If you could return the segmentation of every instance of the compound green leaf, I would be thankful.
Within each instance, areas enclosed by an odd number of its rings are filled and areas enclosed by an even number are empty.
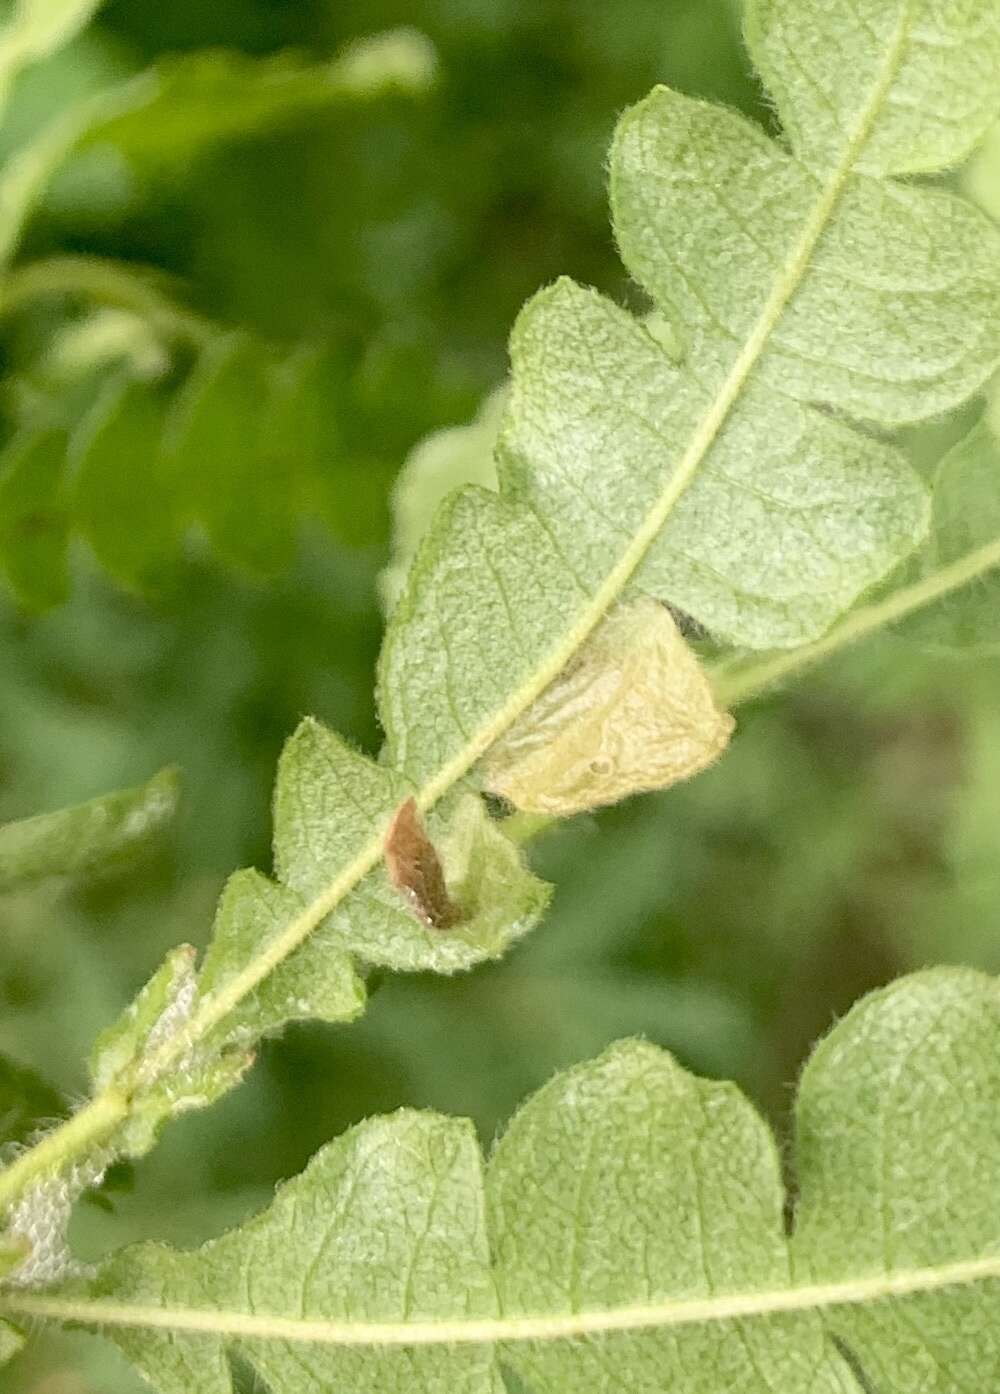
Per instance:
[[[861,175],[869,140],[884,129],[899,54],[889,45],[876,73],[841,71],[840,80],[867,123],[845,130],[834,167],[805,164],[739,121],[660,91],[624,119],[612,163],[616,226],[623,249],[676,333],[657,332],[593,292],[564,281],[541,293],[522,314],[512,340],[513,377],[497,450],[497,489],[472,486],[448,496],[418,550],[389,626],[379,668],[379,705],[387,740],[377,764],[311,722],[301,728],[282,760],[275,802],[275,878],[294,901],[255,882],[245,939],[230,925],[224,937],[251,954],[242,969],[227,949],[225,978],[204,989],[194,1022],[214,1031],[286,961],[296,988],[281,1001],[317,1001],[308,981],[343,981],[343,957],[409,970],[454,971],[496,954],[535,921],[546,896],[474,795],[487,756],[520,723],[550,688],[578,665],[604,620],[644,595],[687,612],[719,640],[753,648],[792,647],[813,641],[916,548],[927,530],[928,492],[896,448],[841,418],[914,419],[975,389],[997,358],[996,326],[986,326],[994,292],[979,281],[995,237],[985,222],[952,199]],[[218,436],[204,404],[223,389],[249,413],[261,379],[240,340],[212,345],[186,407],[187,442],[177,453],[190,476],[230,460],[203,500],[204,525],[217,545],[249,562],[274,540],[245,522],[239,496],[253,497],[252,441]],[[413,797],[460,921],[448,929],[425,924],[382,865],[385,838],[396,812]],[[765,250],[731,240],[743,228],[716,221],[709,230],[728,252],[716,257],[700,248],[699,220],[709,215],[690,189],[727,183],[740,177]],[[863,338],[889,385],[884,391],[854,371]],[[873,289],[849,285],[842,272],[860,261],[878,270]],[[731,306],[718,333],[691,306]],[[260,908],[263,898],[287,918],[279,929]],[[940,48],[941,74],[951,73],[952,49]],[[682,295],[674,259],[691,269]],[[964,315],[967,334],[958,345],[955,324]]]
[[[28,608],[40,610],[63,601],[68,593],[67,554],[68,520],[63,492],[66,440],[60,431],[21,434],[0,455],[0,568],[21,603]]]
[[[968,397],[991,373],[1000,359],[995,324],[1000,312],[1000,231],[968,203],[947,193],[851,175],[845,182],[810,265],[758,364],[759,380],[804,402],[827,402],[858,418],[896,424],[940,413]],[[771,289],[824,187],[815,174],[744,118],[661,88],[631,110],[619,125],[611,160],[612,199],[618,238],[625,263],[656,302],[678,319],[693,360],[727,357],[752,334]]]
[[[950,198],[875,179],[901,144],[897,97],[915,92],[909,42],[921,34],[921,64],[957,83],[956,53],[974,29],[987,56],[1000,0],[978,0],[979,24],[966,1],[863,0],[877,60],[835,70],[851,121],[835,123],[839,143],[828,153],[830,122],[814,114],[815,140],[791,155],[735,120],[661,92],[625,117],[612,163],[617,232],[628,262],[658,300],[657,332],[599,295],[564,281],[541,293],[522,314],[512,340],[513,376],[497,453],[497,489],[472,487],[449,496],[419,548],[389,625],[379,671],[379,705],[387,740],[378,763],[307,721],[281,760],[275,800],[275,884],[246,873],[229,886],[200,984],[189,964],[169,962],[136,1005],[110,1076],[128,1098],[143,1083],[153,1091],[129,1147],[138,1151],[169,1110],[208,1098],[242,1073],[250,1040],[292,1014],[344,1019],[359,1009],[364,965],[452,972],[498,954],[536,921],[547,895],[479,799],[485,761],[511,731],[534,748],[530,723],[569,674],[581,672],[608,617],[660,613],[664,603],[693,616],[715,640],[757,649],[810,644],[913,551],[927,532],[929,496],[895,447],[844,419],[914,420],[973,391],[998,359],[995,301],[981,270],[997,243],[987,225]],[[569,1278],[557,1263],[566,1216],[538,1209],[538,1250],[550,1255],[557,1324],[576,1319],[574,1291],[623,1302],[711,1303],[733,1283],[767,1325],[767,1337],[662,1333],[595,1327],[596,1343],[639,1352],[628,1390],[652,1387],[645,1341],[665,1350],[676,1383],[719,1348],[728,1378],[751,1389],[851,1389],[853,1375],[826,1342],[814,1299],[790,1298],[774,1149],[750,1107],[728,1092],[697,1085],[644,1047],[627,1046],[572,1085],[562,1113],[593,1082],[596,1113],[580,1115],[564,1154],[574,1173],[543,1178],[564,1209],[605,1106],[624,1128],[633,1115],[657,1145],[630,1149],[684,1209],[669,1253],[658,1213],[635,1222],[613,1199],[650,1194],[623,1154],[601,1164],[613,1183],[603,1212],[627,1259],[613,1283],[595,1231],[573,1249]],[[247,567],[268,568],[288,539],[284,497],[266,515],[287,464],[269,454],[262,468],[249,422],[273,364],[240,338],[212,342],[168,425],[165,455],[197,499],[190,512],[217,548]],[[383,867],[386,841],[401,811],[449,909],[447,928],[426,914],[406,877]],[[699,1288],[688,1213],[695,1191],[676,1177],[697,1116],[704,1138],[693,1159],[725,1201],[701,1196],[701,1211],[724,1232],[704,1247]],[[700,202],[688,186],[739,183],[760,241],[748,246],[743,224]],[[586,1345],[571,1351],[592,1388],[612,1389],[616,1367]],[[501,1268],[505,1303],[516,1305],[531,1294]],[[812,0],[783,0],[781,16],[816,18]],[[754,32],[764,47],[777,6],[760,7]],[[858,374],[861,340],[867,339],[878,378]],[[652,1325],[695,1327],[691,1306]],[[528,1379],[557,1387],[545,1354]],[[858,286],[844,267],[869,266],[872,283]],[[736,1218],[754,1243],[741,1249],[732,1231]],[[494,1239],[510,1248],[519,1218]],[[724,256],[701,248],[706,235],[720,241]],[[530,1116],[549,1128],[543,1103]],[[682,286],[674,258],[690,271]]]
[[[338,943],[322,944],[322,936],[316,935],[302,948],[279,964],[250,997],[243,1001],[226,1017],[224,1031],[227,1042],[250,1041],[295,1019],[317,1019],[335,1022],[349,1021],[363,1011],[366,998],[364,985],[348,952]],[[199,974],[199,989],[203,995],[224,990],[256,955],[266,952],[270,943],[303,908],[305,901],[288,887],[276,885],[254,870],[245,870],[232,875],[221,898],[212,937]]]
[[[250,1224],[187,1257],[153,1245],[126,1253],[109,1267],[97,1285],[101,1295],[158,1305],[190,1302],[195,1287],[205,1308],[294,1313],[301,1322],[395,1322],[451,1316],[457,1290],[468,1317],[496,1315],[496,1298],[489,1264],[481,1159],[471,1125],[424,1114],[405,1112],[367,1122],[321,1151],[302,1176],[283,1188],[271,1209]],[[275,1391],[321,1394],[336,1388],[361,1394],[500,1394],[492,1350],[470,1346],[464,1351],[359,1348],[336,1350],[265,1338],[241,1340],[236,1345]],[[149,1381],[166,1394],[222,1394],[230,1389],[223,1343],[213,1337],[194,1342],[123,1332],[115,1336]]]
[[[115,863],[157,834],[175,815],[179,794],[178,772],[168,767],[143,785],[108,794],[78,805],[0,826],[0,890],[6,890],[50,876],[80,876]]]
[[[797,157],[819,171],[839,163],[845,143],[863,143],[856,160],[859,171],[879,175],[925,172],[958,163],[982,137],[1000,106],[995,74],[1000,63],[1000,17],[994,4],[980,0],[749,0],[745,29],[751,55],[771,94]],[[879,93],[877,107],[868,100],[871,92]]]
[[[671,441],[680,450],[712,408],[712,395],[697,379],[676,367],[636,320],[595,293],[561,282],[535,299],[522,315],[512,341],[513,383],[499,450],[501,494],[469,489],[447,501],[418,554],[405,592],[392,615],[380,668],[381,709],[392,759],[418,781],[475,743],[486,745],[506,726],[506,712],[570,660],[603,588],[613,595],[630,582],[693,615],[720,637],[755,647],[795,645],[820,632],[923,535],[927,509],[924,487],[892,449],[806,407],[751,385],[691,486],[660,530],[650,526],[670,492]]]
[[[995,1260],[991,1280],[914,1293],[891,1302],[848,1304],[830,1314],[830,1328],[854,1353],[880,1394],[956,1394],[1000,1387],[1000,1214],[995,1199],[1000,1190],[1000,994],[996,980],[954,968],[921,974],[866,998],[818,1049],[802,1077],[797,1108],[799,1194],[794,1250],[796,1280],[817,1283],[872,1277],[906,1282],[912,1273],[961,1273],[984,1257]]]
[[[370,1120],[322,1150],[262,1216],[191,1253],[142,1244],[113,1257],[94,1281],[39,1295],[4,1295],[10,1315],[64,1319],[103,1329],[163,1394],[230,1394],[226,1349],[237,1351],[277,1394],[334,1390],[490,1394],[517,1387],[541,1394],[710,1394],[736,1388],[748,1394],[982,1394],[1000,1382],[1000,992],[994,979],[964,969],[939,969],[903,980],[861,1002],[818,1048],[802,1079],[797,1110],[797,1197],[791,1238],[778,1149],[768,1128],[734,1086],[697,1080],[657,1047],[628,1040],[550,1082],[515,1117],[490,1158],[485,1182],[470,1126],[412,1112]]]

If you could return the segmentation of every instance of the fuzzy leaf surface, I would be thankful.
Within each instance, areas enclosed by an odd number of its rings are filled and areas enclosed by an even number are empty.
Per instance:
[[[377,763],[311,721],[301,727],[282,758],[275,798],[275,888],[253,877],[230,888],[236,919],[222,914],[207,968],[174,1043],[144,1050],[143,1069],[177,1065],[197,1038],[225,1042],[278,1026],[283,1012],[354,1013],[361,999],[353,974],[367,965],[452,972],[497,955],[537,920],[547,896],[479,799],[484,759],[585,656],[604,622],[634,604],[669,604],[698,620],[715,639],[750,648],[792,648],[813,641],[920,543],[928,524],[928,492],[898,450],[843,418],[908,422],[976,390],[998,358],[994,304],[981,270],[998,245],[989,225],[950,198],[883,180],[865,159],[877,138],[898,142],[895,97],[917,20],[930,26],[926,62],[952,81],[958,28],[984,33],[1000,14],[1000,0],[976,4],[993,18],[985,30],[964,0],[941,0],[933,12],[916,0],[865,0],[879,19],[875,63],[836,71],[852,120],[841,124],[831,158],[797,155],[726,116],[660,90],[624,117],[611,162],[616,232],[628,264],[660,301],[658,332],[596,293],[562,280],[529,303],[512,336],[513,377],[498,449],[496,490],[473,486],[448,497],[420,548],[389,625],[379,669],[379,706],[387,742]],[[448,901],[463,912],[448,928],[424,924],[382,866],[386,835],[399,808],[412,799],[443,871]],[[204,398],[219,385],[247,410],[246,374],[220,353],[191,388],[187,425],[200,444],[187,463],[224,455],[229,485],[252,496],[245,432],[228,456],[218,434],[199,425]],[[243,526],[237,500],[211,497],[202,522],[216,544],[250,564],[272,535]],[[710,230],[729,250],[723,258],[704,250],[713,189],[744,174],[758,242],[721,210]],[[892,365],[884,386],[859,386],[854,354],[862,336]],[[846,271],[860,261],[874,266],[874,285],[856,286]],[[784,0],[782,14],[813,15],[812,0]],[[194,1060],[192,1078],[212,1083],[212,1061]],[[266,997],[278,974],[289,974],[288,990]],[[953,353],[958,314],[966,316],[961,351]],[[691,277],[681,294],[675,257]]]
[[[808,166],[821,170],[836,162],[845,137],[864,124],[871,130],[857,164],[860,171],[879,175],[924,172],[959,163],[984,134],[1000,105],[995,78],[1000,58],[1000,17],[994,5],[974,0],[780,0],[751,0],[746,14],[746,35],[752,58],[771,93],[795,154]],[[884,93],[877,121],[867,114],[860,94],[876,84]]]
[[[366,1122],[322,1150],[262,1216],[191,1253],[143,1243],[112,1259],[92,1284],[10,1300],[11,1311],[102,1324],[162,1394],[230,1394],[225,1348],[237,1348],[277,1394],[307,1394],[332,1388],[500,1394],[508,1370],[533,1394],[662,1394],[665,1385],[681,1394],[736,1388],[755,1394],[862,1394],[861,1375],[887,1394],[980,1394],[1000,1381],[1000,1121],[1000,994],[995,979],[959,968],[918,973],[862,1001],[820,1045],[802,1078],[797,1109],[797,1202],[793,1236],[786,1237],[786,1204],[776,1143],[764,1122],[734,1086],[697,1080],[657,1047],[629,1040],[552,1081],[524,1106],[500,1140],[482,1178],[478,1149],[467,1125],[408,1112]]]
[[[894,425],[939,413],[962,401],[988,377],[1000,359],[995,324],[1000,308],[1000,231],[973,206],[952,194],[853,174],[847,176],[809,266],[759,362],[758,377],[775,391],[805,402],[826,402],[852,416]],[[744,341],[765,308],[769,291],[824,187],[822,179],[744,118],[662,88],[631,110],[619,126],[611,158],[612,200],[622,257],[637,280],[672,317],[694,360],[723,358]]]

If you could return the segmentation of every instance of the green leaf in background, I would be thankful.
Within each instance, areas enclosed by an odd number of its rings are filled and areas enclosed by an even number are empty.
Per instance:
[[[62,432],[48,431],[24,434],[10,443],[0,455],[0,569],[27,608],[43,609],[62,602],[68,593],[67,552],[68,517],[62,488],[66,439]]]
[[[66,1102],[59,1092],[34,1071],[0,1054],[0,1149],[11,1143],[24,1143],[39,1127],[49,1124],[65,1112]]]
[[[328,63],[310,63],[291,54],[258,59],[235,53],[211,52],[178,56],[82,100],[78,105],[62,112],[0,171],[0,260],[6,261],[16,248],[30,214],[50,182],[74,151],[111,152],[113,160],[151,169],[184,166],[210,145],[267,128],[334,104],[368,99],[393,91],[420,93],[433,83],[435,71],[435,52],[423,34],[405,29],[358,41],[341,57]],[[90,11],[94,7],[83,0],[75,8]]]
[[[66,45],[88,22],[101,0],[14,0],[11,15],[0,32],[0,114],[6,105],[10,88],[22,69],[46,57]]]
[[[323,352],[306,344],[287,352],[271,349],[253,335],[221,332],[210,337],[181,389],[172,395],[161,382],[119,374],[108,379],[96,401],[66,440],[60,433],[26,430],[8,449],[5,473],[0,474],[0,564],[22,604],[42,610],[66,599],[66,543],[69,532],[83,536],[106,569],[127,588],[156,595],[170,589],[192,528],[208,541],[216,555],[256,576],[272,575],[292,563],[302,519],[320,514],[332,427],[323,393]]]
[[[24,1338],[13,1326],[5,1322],[0,1322],[0,1364],[4,1363],[12,1358],[22,1347],[24,1343]]]
[[[1000,1223],[994,1202],[1000,1182],[1000,998],[994,978],[945,968],[916,975],[866,999],[819,1046],[802,1079],[797,1106],[797,1201],[792,1239],[787,1238],[779,1152],[768,1128],[734,1086],[699,1081],[650,1044],[626,1041],[552,1081],[522,1108],[500,1140],[482,1178],[479,1153],[468,1125],[410,1111],[367,1121],[321,1151],[263,1214],[191,1254],[145,1243],[111,1258],[94,1282],[40,1295],[7,1295],[9,1312],[100,1325],[162,1394],[230,1394],[226,1347],[235,1348],[278,1394],[398,1389],[500,1394],[510,1369],[536,1394],[662,1394],[665,1379],[678,1394],[734,1388],[753,1394],[861,1394],[867,1382],[888,1394],[980,1394],[1000,1381]]]
[[[179,541],[180,526],[175,492],[171,490],[161,444],[169,400],[160,386],[139,380],[111,380],[70,441],[66,465],[71,483],[68,490],[71,526],[87,541],[100,563],[125,586],[156,593],[164,588]]]
[[[380,590],[386,610],[391,611],[403,588],[412,560],[438,509],[447,497],[462,486],[477,484],[495,490],[498,485],[494,451],[507,393],[501,387],[484,399],[474,419],[466,425],[451,427],[433,433],[415,447],[400,470],[392,494],[393,529],[391,561],[380,577]]]
[[[256,571],[270,572],[288,563],[293,542],[291,511],[299,492],[293,480],[294,461],[287,462],[268,453],[269,439],[265,405],[268,399],[268,356],[258,343],[239,336],[225,336],[208,345],[167,421],[163,446],[164,466],[176,503],[201,523],[211,543],[225,558]]]
[[[910,585],[926,581],[948,566],[976,553],[980,549],[993,548],[998,555],[995,568],[928,608],[911,616],[899,627],[902,634],[928,646],[970,654],[1000,652],[1000,444],[993,423],[988,415],[943,458],[933,483],[933,520],[928,539],[896,578],[897,584]]]
[[[130,109],[94,123],[81,136],[81,147],[111,147],[130,164],[149,169],[182,166],[208,146],[296,119],[340,102],[370,99],[395,91],[415,96],[431,87],[436,73],[436,54],[429,40],[415,29],[400,29],[355,41],[330,63],[317,63],[291,53],[258,58],[234,52],[210,51],[174,56],[135,80]]]
[[[51,876],[80,876],[114,864],[157,833],[173,818],[179,795],[179,781],[177,771],[166,768],[142,786],[101,796],[79,805],[0,826],[0,892]]]

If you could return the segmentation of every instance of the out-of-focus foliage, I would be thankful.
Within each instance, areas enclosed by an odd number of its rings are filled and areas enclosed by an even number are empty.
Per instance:
[[[0,825],[0,891],[7,891],[50,876],[79,876],[95,868],[104,869],[155,833],[175,812],[179,792],[176,771],[164,770],[140,787],[105,795],[79,805]]]
[[[524,298],[561,272],[646,308],[624,279],[608,231],[603,161],[618,112],[660,80],[770,121],[738,46],[738,5],[727,0],[534,0],[348,0],[336,5],[230,0],[138,6],[115,0],[80,39],[17,83],[3,140],[8,155],[74,101],[172,55],[222,47],[261,59],[291,49],[325,64],[355,39],[407,23],[428,36],[438,56],[437,82],[421,99],[385,93],[377,102],[312,109],[278,128],[203,147],[197,159],[135,167],[101,144],[79,150],[53,182],[26,230],[18,265],[83,253],[158,268],[171,303],[206,324],[251,337],[279,362],[321,345],[326,428],[335,442],[315,476],[315,513],[332,528],[306,529],[277,580],[255,584],[199,554],[181,564],[156,602],[137,599],[106,578],[109,548],[128,558],[127,534],[72,546],[63,589],[42,532],[32,573],[66,603],[34,618],[6,594],[0,604],[0,820],[19,819],[137,783],[166,763],[183,768],[185,796],[173,835],[150,848],[140,875],[18,892],[0,899],[0,1049],[74,1093],[91,1043],[175,942],[205,942],[218,889],[234,866],[268,861],[270,789],[279,748],[302,714],[313,713],[368,751],[379,744],[370,695],[382,620],[376,579],[388,560],[389,489],[406,455],[427,432],[466,423],[506,371],[506,334]],[[696,781],[557,828],[533,849],[534,867],[557,888],[546,927],[502,963],[450,981],[391,975],[372,995],[366,1018],[348,1027],[299,1026],[262,1050],[262,1066],[217,1108],[174,1125],[111,1212],[82,1208],[75,1238],[89,1253],[137,1236],[199,1242],[265,1202],[272,1187],[351,1121],[407,1103],[472,1116],[487,1141],[532,1089],[623,1035],[644,1034],[702,1072],[738,1079],[782,1126],[795,1073],[810,1043],[863,991],[913,966],[948,961],[999,970],[1000,661],[985,656],[957,664],[889,634],[744,711],[726,759]],[[67,293],[12,302],[0,326],[6,449],[30,413],[58,430],[97,430],[123,377],[136,395],[180,384],[194,357],[192,341],[130,305]],[[141,1387],[118,1357],[71,1334],[43,1339],[3,1371],[12,1394],[137,1394]],[[963,417],[907,433],[913,458],[928,476],[970,423]]]

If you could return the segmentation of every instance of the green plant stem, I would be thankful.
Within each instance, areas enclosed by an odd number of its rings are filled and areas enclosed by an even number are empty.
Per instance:
[[[164,337],[189,343],[200,349],[218,333],[211,322],[178,305],[157,287],[151,273],[117,261],[97,257],[66,255],[33,262],[9,272],[0,294],[0,315],[6,314],[37,298],[58,295],[80,296],[131,312],[146,320]]]
[[[107,1142],[118,1126],[128,1117],[131,1101],[121,1090],[109,1089],[98,1095],[71,1117],[18,1157],[0,1173],[0,1214],[20,1197],[33,1183],[58,1172],[69,1162]]]
[[[999,538],[910,586],[904,587],[881,600],[855,611],[816,642],[725,672],[719,671],[712,681],[720,704],[730,707],[754,698],[782,680],[966,585],[1000,566],[1000,542]]]

